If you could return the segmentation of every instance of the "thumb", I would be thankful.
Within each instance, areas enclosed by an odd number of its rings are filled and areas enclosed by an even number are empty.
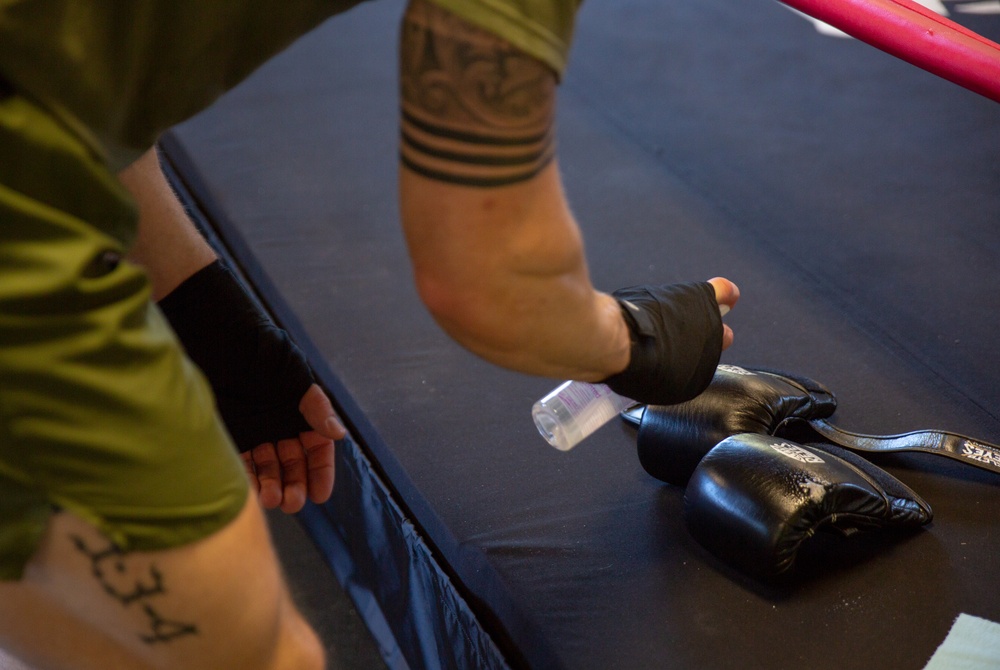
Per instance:
[[[346,431],[336,414],[328,397],[320,387],[314,383],[309,388],[304,395],[299,405],[299,410],[307,422],[315,431],[328,438],[334,440],[342,439],[346,435]]]
[[[720,277],[716,277],[708,280],[715,290],[717,302],[721,305],[725,305],[730,308],[734,307],[740,298],[740,292],[738,286],[728,279]]]

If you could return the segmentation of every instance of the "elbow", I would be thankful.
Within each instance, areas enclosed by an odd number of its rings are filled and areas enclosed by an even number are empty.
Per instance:
[[[452,340],[480,358],[505,368],[522,369],[517,359],[530,355],[532,344],[524,338],[530,326],[525,320],[523,305],[512,304],[510,300],[500,295],[486,282],[459,280],[438,275],[417,273],[416,278],[417,291],[423,303],[436,322]]]
[[[459,280],[447,277],[437,272],[417,270],[414,275],[417,292],[423,304],[435,321],[454,339],[466,347],[477,349],[475,342],[480,339],[485,328],[485,306],[489,304],[489,298],[472,286],[465,285]]]

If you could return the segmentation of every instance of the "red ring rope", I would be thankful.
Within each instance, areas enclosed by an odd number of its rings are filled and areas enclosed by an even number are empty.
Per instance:
[[[939,15],[911,0],[780,0],[785,4],[819,20],[829,24],[854,37],[901,59],[1000,103],[1000,45]]]

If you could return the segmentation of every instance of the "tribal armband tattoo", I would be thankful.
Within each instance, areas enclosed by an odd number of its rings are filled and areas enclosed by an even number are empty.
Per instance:
[[[400,160],[406,168],[431,179],[458,185],[485,188],[504,186],[529,180],[550,163],[554,155],[553,125],[556,75],[549,67],[499,38],[421,0],[413,0],[403,23],[401,41],[401,99],[402,111]]]

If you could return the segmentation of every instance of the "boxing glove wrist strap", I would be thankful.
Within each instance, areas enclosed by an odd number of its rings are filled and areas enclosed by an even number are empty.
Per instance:
[[[809,426],[827,440],[833,443],[852,450],[868,452],[924,452],[951,458],[972,466],[1000,473],[1000,447],[983,441],[944,431],[929,429],[894,435],[867,435],[844,430],[821,419],[815,419],[808,422]]]

